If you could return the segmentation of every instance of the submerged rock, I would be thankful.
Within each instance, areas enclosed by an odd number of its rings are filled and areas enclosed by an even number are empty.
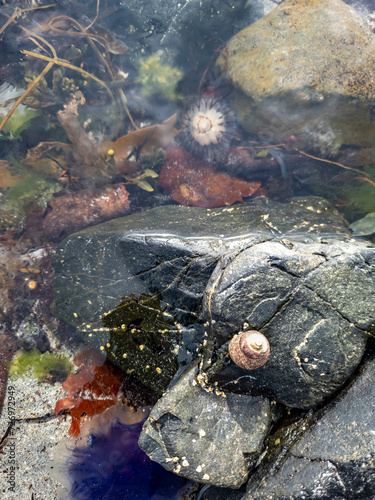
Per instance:
[[[357,236],[371,235],[371,234],[375,233],[375,212],[371,212],[361,219],[354,222],[349,226],[352,230],[354,235]]]
[[[263,140],[279,142],[293,134],[297,137],[299,146],[309,146],[323,154],[334,154],[343,143],[364,146],[372,146],[375,129],[375,120],[373,112],[375,66],[374,62],[375,38],[368,24],[356,11],[340,0],[286,0],[266,16],[234,36],[227,46],[227,50],[218,60],[221,69],[226,69],[236,89],[232,102],[241,123],[249,132],[259,134]]]
[[[165,206],[109,221],[73,234],[64,240],[58,247],[54,267],[55,312],[63,320],[78,327],[87,322],[103,325],[101,319],[103,315],[121,303],[122,298],[134,294],[161,292],[163,299],[170,305],[175,317],[179,315],[187,323],[195,321],[201,312],[203,295],[207,283],[221,257],[239,252],[258,243],[274,240],[297,238],[303,242],[314,242],[324,239],[341,241],[349,238],[351,233],[345,226],[345,222],[327,201],[317,197],[294,198],[287,204],[270,201],[264,198],[259,198],[228,208],[218,208],[210,210],[195,207]],[[365,247],[366,243],[353,243]]]
[[[296,408],[309,408],[321,403],[343,384],[361,360],[368,336],[374,331],[375,271],[375,251],[369,242],[350,240],[350,232],[337,212],[323,198],[293,198],[288,205],[259,198],[231,208],[209,210],[176,206],[161,207],[93,227],[67,238],[57,251],[55,266],[55,314],[79,328],[86,342],[102,348],[114,363],[137,376],[140,381],[160,394],[165,390],[177,367],[189,363],[203,338],[204,322],[212,319],[211,340],[219,346],[225,343],[248,322],[249,328],[261,331],[269,340],[271,352],[268,362],[262,367],[249,373],[231,363],[214,377],[228,391],[268,395],[280,402]],[[124,302],[123,297],[132,297]]]
[[[208,3],[197,0],[182,0],[178,2],[171,0],[155,0],[151,2],[146,2],[140,7],[138,0],[128,0],[125,5],[127,16],[126,26],[130,19],[133,26],[143,38],[142,42],[155,50],[162,48],[174,52],[178,49],[180,53],[181,64],[185,65],[188,60],[186,56],[186,47],[193,44],[196,51],[198,50],[198,45],[203,46],[213,37],[220,36],[221,43],[225,42],[231,35],[243,27],[260,18],[276,6],[279,0],[230,0],[224,2],[220,0],[213,0]],[[132,36],[126,43],[132,45]]]

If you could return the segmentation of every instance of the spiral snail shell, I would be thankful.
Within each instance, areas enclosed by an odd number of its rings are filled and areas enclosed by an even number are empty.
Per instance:
[[[267,338],[260,332],[253,330],[241,332],[233,337],[229,344],[229,355],[234,363],[241,368],[248,370],[253,370],[261,367],[267,362],[270,352],[270,347]]]

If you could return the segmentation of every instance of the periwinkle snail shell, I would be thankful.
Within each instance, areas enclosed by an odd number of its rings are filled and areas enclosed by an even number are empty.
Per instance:
[[[267,338],[260,332],[253,330],[241,332],[233,337],[228,346],[229,354],[234,363],[241,368],[248,370],[253,370],[261,367],[267,362],[270,352],[270,347]]]

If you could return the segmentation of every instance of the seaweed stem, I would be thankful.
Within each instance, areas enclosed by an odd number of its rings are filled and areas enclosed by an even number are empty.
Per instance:
[[[50,29],[56,33],[69,35],[70,36],[85,36],[88,42],[100,61],[104,64],[113,82],[115,78],[113,70],[106,59],[97,48],[93,40],[99,40],[103,42],[105,46],[106,52],[108,55],[108,44],[104,37],[87,33],[87,31],[94,23],[98,16],[99,0],[98,0],[97,7],[97,14],[93,22],[85,28],[78,22],[70,17],[63,15],[55,17],[49,24]],[[77,33],[65,31],[54,27],[53,23],[58,20],[66,20],[72,23],[80,31]],[[127,105],[127,99],[122,89],[118,89],[118,93],[125,111],[131,123],[135,130],[139,130],[139,127],[135,123],[131,115]]]
[[[100,0],[97,0],[97,6],[96,13],[95,17],[91,23],[84,29],[85,31],[92,27],[98,18],[99,14],[99,12]]]
[[[335,165],[336,165],[344,169],[350,170],[354,172],[358,173],[362,175],[366,178],[368,178],[367,174],[359,170],[352,167],[346,166],[340,163],[325,159],[319,158],[304,152],[296,148],[293,148],[294,150],[303,155],[318,161],[329,163]]]
[[[113,102],[115,101],[114,97],[111,91],[107,85],[101,80],[95,76],[80,68],[71,64],[67,61],[61,59],[57,57],[53,58],[39,54],[26,50],[21,50],[21,53],[27,55],[41,59],[47,61],[51,64],[57,64],[68,68],[76,71],[80,73],[87,78],[91,78],[106,89],[111,98]]]
[[[13,15],[9,17],[7,22],[0,28],[0,34],[13,22],[14,22],[17,16],[26,12],[40,9],[44,9],[52,7],[53,7],[57,4],[50,4],[46,6],[37,6],[29,8],[18,10],[15,11]]]
[[[0,133],[3,128],[15,110],[18,106],[22,102],[38,83],[48,72],[53,66],[55,61],[51,61],[35,79],[33,82],[31,82],[25,91],[15,102],[2,121],[0,125]]]
[[[356,177],[357,180],[361,180],[369,183],[374,187],[375,187],[375,182],[366,177]]]

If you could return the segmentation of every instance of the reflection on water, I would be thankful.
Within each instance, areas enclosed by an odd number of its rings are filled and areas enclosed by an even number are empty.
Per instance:
[[[306,411],[328,401],[355,370],[374,331],[373,291],[374,277],[375,206],[374,21],[372,0],[254,1],[142,0],[13,1],[0,6],[0,286],[0,385],[3,474],[0,481],[3,498],[55,498],[58,484],[50,475],[51,464],[68,498],[197,498],[203,484],[237,489],[247,481],[249,471],[275,459],[277,446],[263,456],[270,431],[271,399],[277,430],[289,428],[287,404],[296,409],[292,426],[313,416]],[[228,354],[228,340],[242,329],[259,329],[270,338],[271,356],[260,376],[238,371]],[[196,402],[206,420],[186,416],[193,405],[180,376],[199,361],[195,383],[210,400]],[[233,430],[238,425],[250,441],[255,432],[249,423],[258,404],[265,408],[260,424],[265,434],[249,452]],[[216,440],[230,436],[243,452],[240,459],[233,451],[232,463],[216,451]],[[251,399],[245,421],[239,400],[225,408],[221,400],[231,396],[237,391]],[[145,414],[152,407],[145,447],[151,461],[137,445]],[[110,467],[90,487],[96,464],[109,459]],[[277,322],[279,335],[292,351],[284,355],[272,328]],[[299,330],[289,340],[286,323]]]

